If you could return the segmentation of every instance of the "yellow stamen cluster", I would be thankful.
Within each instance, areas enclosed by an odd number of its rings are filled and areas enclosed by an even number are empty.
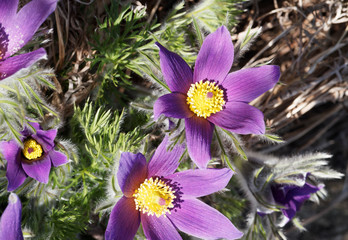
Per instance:
[[[205,81],[201,81],[194,83],[196,84],[192,84],[187,94],[187,103],[191,111],[195,113],[198,117],[202,117],[206,118],[213,114],[218,112],[222,110],[225,103],[224,96],[224,91],[217,86],[215,82]]]
[[[135,192],[133,195],[136,206],[136,210],[138,210],[143,213],[148,213],[146,214],[150,216],[156,215],[157,218],[167,213],[171,213],[169,209],[174,207],[173,203],[176,196],[174,195],[175,191],[163,181],[157,178],[154,180],[151,178],[145,180]]]
[[[41,145],[35,140],[31,138],[24,141],[24,148],[22,151],[23,154],[26,159],[30,161],[41,157],[43,153],[43,150]]]

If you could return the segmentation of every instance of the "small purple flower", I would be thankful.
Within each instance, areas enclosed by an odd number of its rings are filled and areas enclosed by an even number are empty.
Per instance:
[[[304,186],[288,185],[277,185],[271,186],[272,194],[274,199],[277,204],[284,206],[281,210],[283,214],[287,219],[285,223],[286,223],[294,217],[297,211],[299,211],[303,203],[310,198],[311,194],[315,193],[321,189],[321,186],[317,187],[307,183],[305,183]]]
[[[160,49],[160,64],[165,81],[172,93],[161,96],[154,104],[154,116],[155,120],[162,114],[169,117],[185,119],[187,145],[189,154],[199,168],[205,168],[211,157],[210,149],[214,127],[216,125],[229,131],[239,134],[265,134],[265,126],[263,113],[248,103],[274,86],[278,80],[280,75],[279,67],[271,65],[245,69],[229,73],[233,63],[234,49],[229,32],[223,25],[213,33],[206,37],[198,55],[193,72],[184,60],[177,54],[169,51],[157,42]]]
[[[185,148],[181,145],[175,146],[171,151],[167,151],[168,138],[166,137],[157,149],[149,163],[147,163],[145,157],[140,153],[134,154],[126,152],[122,153],[117,177],[120,187],[124,195],[116,204],[111,213],[105,235],[105,240],[133,240],[141,221],[146,239],[168,240],[182,239],[176,229],[178,229],[191,235],[205,239],[215,239],[220,238],[233,239],[240,238],[243,234],[222,214],[196,198],[204,196],[220,190],[226,186],[233,174],[231,170],[227,169],[220,169],[190,170],[174,173],[179,165],[179,159]]]
[[[22,136],[21,141],[23,142],[24,148],[22,149],[20,145],[14,140],[8,141],[0,141],[0,150],[7,161],[7,169],[6,176],[8,180],[8,191],[12,191],[18,188],[25,180],[29,176],[40,182],[44,183],[48,182],[51,165],[55,167],[65,164],[68,162],[66,155],[60,152],[54,150],[55,145],[54,141],[57,133],[57,129],[51,129],[46,131],[42,130],[38,123],[31,122],[30,124],[36,131],[36,133],[32,133],[27,127],[21,133]]]
[[[22,48],[33,36],[39,27],[45,20],[56,8],[57,0],[33,0],[27,4],[17,13],[18,5],[18,0],[1,0],[0,3],[0,81],[12,75],[21,69],[26,68],[30,66],[40,59],[46,56],[46,51],[42,48],[36,50],[32,52],[10,57]]]
[[[21,227],[21,216],[22,206],[19,198],[16,194],[12,193],[11,193],[9,197],[9,200],[8,205],[2,215],[0,221],[0,240],[23,240],[23,235]]]

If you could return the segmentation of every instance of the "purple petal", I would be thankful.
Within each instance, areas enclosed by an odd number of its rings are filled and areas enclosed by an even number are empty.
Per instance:
[[[7,20],[12,20],[12,17],[16,14],[18,6],[18,0],[1,0],[0,3],[0,23],[2,23],[6,21]]]
[[[47,130],[48,131],[36,129],[37,132],[31,136],[34,139],[43,147],[44,152],[48,152],[55,147],[54,141],[56,137],[57,133],[57,129],[53,129]]]
[[[195,82],[206,79],[211,80],[220,81],[220,82],[224,80],[230,70],[232,66],[234,54],[234,49],[231,38],[230,34],[226,27],[222,26],[213,33],[209,34],[204,41],[197,57],[195,65],[194,74],[193,78]]]
[[[302,197],[308,198],[304,200],[306,200],[310,198],[310,194],[316,192],[321,189],[320,188],[307,183],[305,183],[305,185],[301,187],[302,186],[290,185],[276,185],[271,187],[273,197],[276,202],[284,205],[292,199],[301,199],[302,201]]]
[[[15,141],[11,141],[7,142],[2,141],[1,143],[0,141],[0,149],[2,153],[3,156],[7,162],[6,176],[8,180],[8,186],[7,190],[12,191],[16,189],[21,185],[22,185],[25,180],[27,176],[22,168],[21,163],[21,150],[17,143]]]
[[[16,160],[15,162],[9,162],[7,163],[7,167],[6,176],[8,180],[8,184],[7,191],[13,191],[23,184],[27,177],[27,176],[22,167],[21,168],[21,164],[20,160]]]
[[[65,164],[69,162],[69,160],[68,160],[66,155],[58,151],[52,150],[49,152],[49,156],[54,167],[57,167]]]
[[[214,129],[214,125],[205,119],[200,117],[194,116],[188,119],[185,119],[186,135],[187,146],[189,154],[191,158],[196,164],[200,168],[206,168],[207,165],[211,158],[210,148]]]
[[[291,190],[287,193],[286,197],[288,201],[285,205],[286,209],[282,209],[283,214],[289,219],[292,219],[295,215],[300,209],[304,202],[310,198],[311,194],[317,192],[320,188],[311,185],[307,183],[302,187],[298,187]]]
[[[140,212],[136,210],[135,203],[132,198],[127,198],[123,196],[117,203],[113,209],[110,215],[107,227],[105,234],[105,240],[132,240],[136,233],[140,224]]]
[[[189,170],[175,173],[166,177],[166,178],[170,179],[179,184],[180,189],[183,193],[183,198],[190,197],[200,197],[211,194],[218,191],[222,189],[227,185],[233,174],[233,172],[229,169],[225,168],[223,169],[211,169],[193,170]]]
[[[22,206],[20,200],[16,194],[12,193],[11,193],[9,197],[8,205],[7,206],[1,217],[0,222],[0,240],[23,240],[23,235],[21,227],[21,216]]]
[[[261,66],[262,67],[244,69],[234,72],[230,73],[223,82],[222,85],[226,90],[227,100],[230,101],[236,101],[249,102],[256,98],[273,87],[278,82],[280,75],[280,71],[278,66],[271,65]]]
[[[15,53],[20,49],[30,40],[31,40],[34,34],[40,26],[46,19],[56,8],[57,0],[32,0],[21,9],[13,20],[6,23],[6,31],[8,32],[10,40],[9,42],[8,51],[5,56],[5,58],[9,57]]]
[[[159,56],[160,54],[160,62],[162,73],[166,82],[168,86],[172,92],[180,92],[186,94],[189,89],[192,82],[192,70],[184,60],[178,55],[168,50],[156,41],[156,45],[160,48]]]
[[[286,192],[284,190],[284,186],[282,185],[274,185],[276,186],[271,186],[272,195],[274,199],[277,203],[282,205],[286,204],[287,200],[286,199]]]
[[[297,211],[299,211],[304,201],[308,200],[310,198],[311,194],[316,192],[321,189],[320,188],[306,183],[305,185],[301,187],[292,185],[284,185],[286,186],[281,185],[273,186],[271,187],[273,196],[275,201],[279,204],[283,205],[285,207],[282,211],[285,216],[289,219],[292,219],[295,215]]]
[[[31,122],[27,123],[30,124],[36,131],[41,130],[42,130],[41,125],[39,123],[35,122]]]
[[[285,224],[295,216],[297,211],[296,208],[296,206],[289,206],[288,208],[282,209],[281,210],[283,214],[287,219],[285,223]]]
[[[35,122],[29,122],[29,126],[30,124],[32,128],[25,126],[24,129],[20,132],[22,136],[21,139],[23,141],[28,137],[35,133],[32,129],[33,128],[36,130],[34,131],[42,130],[40,124],[39,124]]]
[[[283,214],[290,220],[293,218],[300,209],[303,203],[304,202],[310,198],[310,195],[306,196],[299,196],[298,195],[297,200],[293,199],[289,199],[284,205],[285,208],[281,209]]]
[[[185,149],[185,145],[183,144],[176,144],[173,148],[172,150],[167,150],[170,145],[169,137],[167,136],[166,136],[156,150],[149,163],[148,170],[148,177],[155,176],[165,176],[169,174],[171,174],[176,170],[179,165],[179,160]]]
[[[17,143],[16,141],[12,140],[10,141],[0,141],[0,151],[6,161],[9,161],[14,162],[17,157],[17,156],[20,151],[20,147]]]
[[[303,187],[296,187],[288,191],[287,197],[305,196],[310,196],[310,194],[314,193],[320,190],[320,187],[314,186],[310,184],[306,183],[305,184]],[[286,185],[285,188],[287,187]]]
[[[3,61],[0,61],[0,80],[2,80],[12,75],[22,69],[29,67],[39,60],[40,59],[45,57],[46,55],[46,51],[42,48],[41,48],[31,52],[27,53],[8,58]]]
[[[265,134],[265,126],[263,113],[261,111],[254,107],[242,102],[228,102],[223,110],[214,114],[207,118],[212,123],[225,129],[238,134]]]
[[[151,240],[163,240],[167,239],[174,240],[182,240],[181,236],[179,234],[174,226],[168,218],[169,217],[162,216],[158,218],[155,216],[149,216],[145,214],[141,214],[141,220],[143,227],[144,233],[146,237],[146,239]]]
[[[157,99],[154,105],[154,119],[157,120],[160,115],[163,114],[167,117],[180,118],[190,118],[194,113],[190,110],[188,105],[186,101],[187,96],[183,94],[179,93],[171,93],[162,96]]]
[[[216,239],[220,238],[229,239],[237,239],[242,237],[243,233],[238,230],[230,221],[229,219],[219,212],[206,204],[196,199],[186,199],[180,204],[182,208],[177,208],[176,211],[171,211],[171,213],[168,217],[178,229],[193,236],[198,237],[204,239]]]
[[[22,165],[23,169],[27,175],[40,182],[47,184],[49,179],[49,175],[51,167],[51,161],[49,157],[47,156],[45,156],[42,160],[36,161],[35,161],[31,163],[22,162]]]
[[[119,166],[117,174],[117,179],[120,187],[122,191],[126,197],[131,197],[142,182],[146,179],[147,173],[146,159],[141,153],[135,154],[127,152],[124,152],[121,154]]]

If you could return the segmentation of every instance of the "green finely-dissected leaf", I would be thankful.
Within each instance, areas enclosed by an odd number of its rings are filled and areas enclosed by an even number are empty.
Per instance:
[[[132,83],[133,82],[129,81],[130,77],[126,72],[127,69],[138,69],[134,66],[133,61],[138,55],[138,50],[150,41],[150,31],[152,31],[159,25],[150,25],[144,21],[140,21],[146,17],[145,9],[137,10],[133,10],[130,5],[126,5],[120,8],[118,1],[112,1],[110,7],[106,7],[107,17],[103,22],[99,24],[99,29],[93,37],[94,41],[92,45],[97,52],[95,58],[91,60],[93,65],[97,64],[99,65],[98,69],[102,69],[103,66],[107,66],[104,68],[106,74],[103,81],[112,81],[116,86],[121,83],[131,87]]]
[[[129,151],[139,146],[140,142],[144,137],[140,133],[140,129],[136,128],[129,132],[125,133],[120,131],[121,126],[124,116],[124,110],[119,115],[117,112],[112,114],[110,110],[106,110],[102,107],[96,108],[89,100],[85,105],[83,109],[75,108],[75,113],[74,118],[81,126],[86,140],[84,144],[86,151],[93,157],[91,161],[97,161],[102,158],[102,162],[108,166],[111,164],[116,153],[120,151]]]

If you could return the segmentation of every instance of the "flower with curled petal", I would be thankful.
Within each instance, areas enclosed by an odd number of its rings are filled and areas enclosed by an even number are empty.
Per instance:
[[[311,194],[315,193],[321,189],[324,185],[314,186],[306,182],[303,186],[289,185],[278,184],[271,186],[272,194],[275,202],[283,207],[281,210],[285,218],[284,224],[291,220],[300,209],[303,203],[311,197]]]
[[[57,167],[67,163],[68,161],[66,155],[58,151],[55,151],[55,140],[57,133],[57,129],[43,130],[38,123],[30,122],[30,125],[37,131],[34,133],[26,127],[21,133],[21,140],[24,146],[23,150],[21,147],[15,140],[5,141],[0,141],[0,151],[7,162],[6,176],[8,180],[8,191],[12,191],[18,188],[25,180],[29,176],[42,183],[48,183],[51,166]]]

